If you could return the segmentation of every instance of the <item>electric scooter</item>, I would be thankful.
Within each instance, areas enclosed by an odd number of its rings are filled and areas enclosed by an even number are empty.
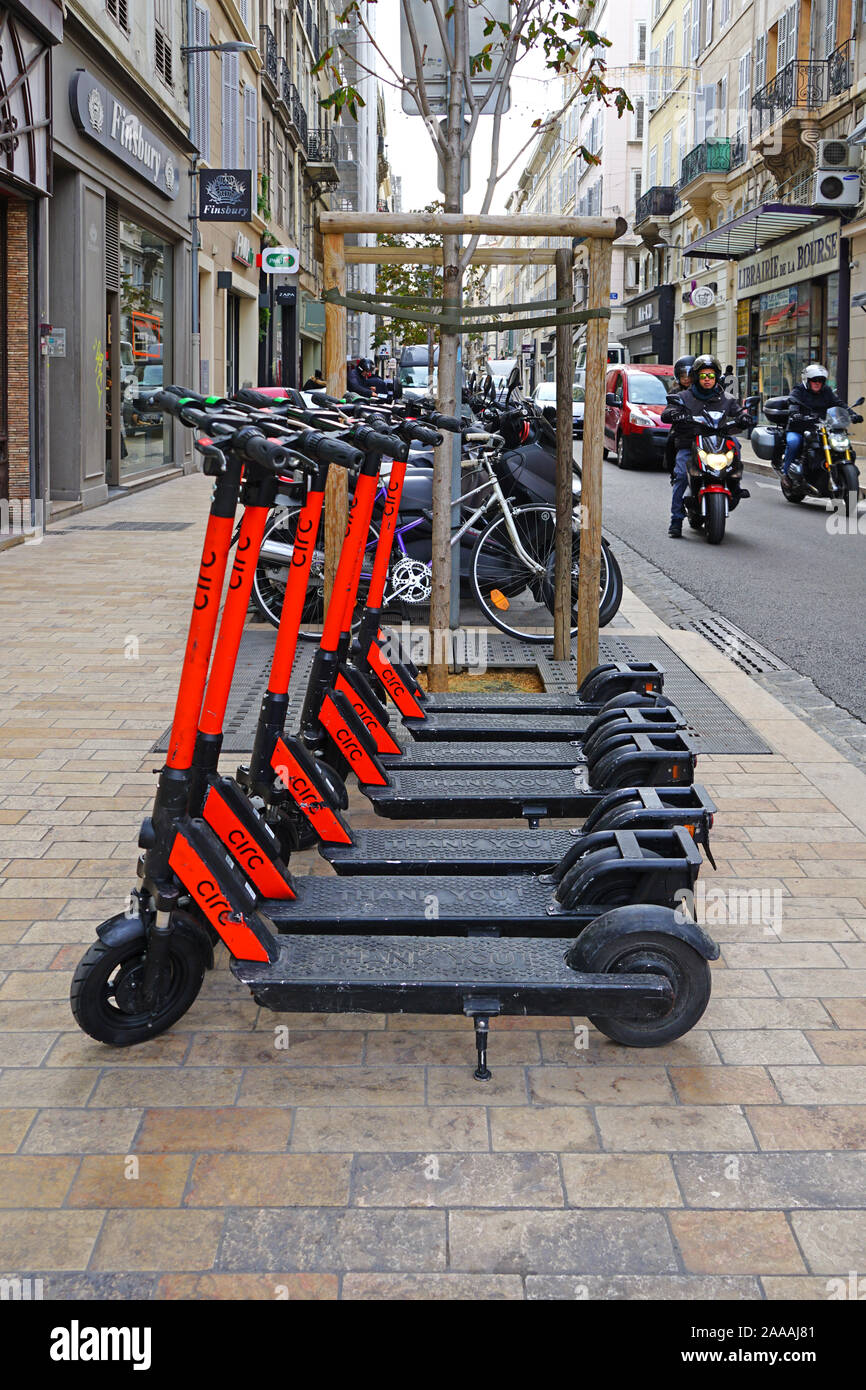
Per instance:
[[[320,902],[324,879],[297,885],[297,911],[289,913],[284,899],[261,902],[246,873],[228,859],[221,841],[205,820],[185,814],[203,681],[215,623],[217,570],[224,572],[229,541],[223,534],[210,562],[209,583],[197,589],[167,764],[161,776],[141,870],[137,915],[113,918],[98,929],[99,938],[75,972],[72,1006],[81,1027],[99,1039],[123,1046],[157,1035],[180,1017],[195,997],[212,954],[213,932],[228,945],[237,977],[249,983],[258,1001],[276,1008],[397,1008],[468,1013],[475,1020],[480,1076],[485,1078],[488,1019],[500,1011],[588,1012],[601,1029],[621,1041],[654,1045],[681,1035],[701,1016],[709,995],[708,961],[719,951],[700,928],[663,907],[623,907],[596,918],[573,946],[569,936],[582,923],[571,906],[575,877],[567,872],[553,895],[534,880],[510,892],[515,880],[463,880],[458,901],[441,903],[439,922],[459,934],[444,940],[411,935],[428,920],[410,890],[393,893],[384,915],[388,930],[410,938],[410,956],[388,936],[311,938],[321,921],[332,931],[349,921],[336,893],[329,904]],[[504,952],[501,943],[463,938],[463,931],[501,931],[507,921],[548,935],[554,915],[564,936],[552,942],[520,937]],[[227,457],[234,458],[240,438],[245,457],[283,466],[285,456],[281,448],[240,430]],[[354,925],[383,925],[381,893],[375,901],[355,908]],[[293,935],[278,941],[266,912],[277,906]],[[467,886],[471,897],[485,896],[484,908],[467,916]],[[510,915],[490,894],[511,901]]]

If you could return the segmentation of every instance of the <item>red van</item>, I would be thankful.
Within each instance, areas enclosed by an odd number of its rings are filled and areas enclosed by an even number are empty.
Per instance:
[[[670,426],[661,422],[660,416],[667,404],[667,393],[678,390],[672,365],[645,364],[618,365],[608,372],[606,383],[606,401],[603,449],[604,457],[613,452],[619,467],[625,469],[640,463],[661,466]]]

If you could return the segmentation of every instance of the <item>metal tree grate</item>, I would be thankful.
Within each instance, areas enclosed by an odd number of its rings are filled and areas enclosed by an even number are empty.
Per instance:
[[[765,742],[658,637],[615,637],[600,639],[599,661],[656,661],[665,671],[664,692],[685,715],[698,752],[728,754],[763,754],[771,751]],[[266,688],[276,632],[270,626],[245,630],[227,714],[223,748],[227,754],[251,751],[261,698]],[[525,643],[498,633],[488,633],[487,663],[492,668],[508,666],[536,671],[548,693],[573,694],[576,688],[575,662],[554,663],[551,650]],[[286,728],[296,731],[315,648],[313,643],[300,643],[292,673],[291,698]],[[168,729],[151,751],[164,753],[168,745]],[[516,707],[522,706],[523,696],[515,695]],[[531,709],[531,697],[526,697],[526,707]],[[478,695],[479,706],[483,706],[484,696]]]

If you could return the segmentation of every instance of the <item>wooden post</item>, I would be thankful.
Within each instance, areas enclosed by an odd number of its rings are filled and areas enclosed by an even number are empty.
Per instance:
[[[566,662],[571,656],[572,526],[573,499],[572,486],[574,460],[572,398],[573,362],[573,332],[571,324],[557,324],[556,329],[556,547],[554,593],[554,637],[553,660]],[[573,252],[569,249],[558,249],[556,253],[556,299],[573,303]]]
[[[586,339],[586,369],[582,469],[579,588],[578,599],[577,686],[598,662],[598,626],[602,499],[602,458],[609,321],[605,316],[588,319]],[[593,237],[589,241],[588,309],[600,309],[609,307],[612,244],[610,240]]]
[[[332,467],[329,471],[324,502],[325,606],[330,598],[339,557],[345,535],[348,513],[348,480],[346,470]],[[324,370],[328,394],[339,398],[344,396],[346,389],[346,358],[347,348],[346,311],[344,307],[325,302]],[[343,232],[324,232],[323,282],[325,290],[334,289],[345,295],[346,281]]]

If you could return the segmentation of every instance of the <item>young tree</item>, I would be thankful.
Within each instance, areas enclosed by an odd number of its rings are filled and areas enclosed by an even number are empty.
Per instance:
[[[537,136],[552,126],[579,95],[590,95],[616,107],[620,116],[632,107],[624,88],[607,86],[602,51],[610,42],[580,23],[565,0],[509,0],[507,20],[490,0],[410,0],[399,0],[412,51],[412,71],[398,72],[382,50],[365,18],[366,7],[377,0],[351,0],[339,23],[354,22],[365,32],[383,65],[374,76],[411,97],[432,142],[443,173],[445,213],[462,212],[461,171],[463,159],[468,157],[482,114],[492,114],[491,157],[480,213],[488,213],[497,188]],[[444,637],[449,629],[450,589],[451,442],[447,441],[437,452],[434,474],[433,579],[430,616],[432,661],[428,672],[431,690],[447,688]],[[507,107],[509,83],[518,66],[531,53],[541,54],[550,77],[569,77],[568,93],[560,108],[545,119],[534,122],[523,147],[504,168],[500,168],[501,123]],[[479,240],[475,235],[462,247],[459,236],[445,234],[443,240],[442,292],[444,321],[439,345],[438,404],[443,414],[459,413],[457,373],[459,332],[453,325],[461,304],[464,274]],[[433,18],[446,77],[446,119],[437,119],[436,100],[425,66],[428,51],[420,38],[422,6],[425,19]],[[356,88],[344,82],[337,47],[324,51],[318,66],[330,65],[337,88],[321,102],[338,119],[344,108],[354,115],[363,99]],[[581,146],[580,155],[590,163],[599,163],[599,158]]]

